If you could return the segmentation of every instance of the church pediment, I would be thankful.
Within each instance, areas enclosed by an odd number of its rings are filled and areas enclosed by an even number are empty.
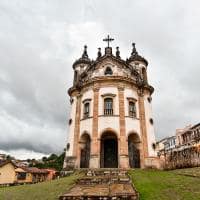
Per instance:
[[[101,48],[98,48],[97,58],[95,60],[91,60],[88,55],[87,52],[87,46],[84,46],[84,50],[81,58],[76,61],[73,65],[74,71],[75,71],[74,82],[74,86],[79,87],[93,80],[94,79],[100,78],[102,80],[107,77],[109,77],[109,79],[116,78],[120,79],[133,80],[133,82],[137,82],[141,83],[143,81],[141,81],[144,77],[145,73],[142,71],[146,72],[146,66],[143,65],[143,63],[139,66],[140,59],[139,61],[138,59],[138,55],[139,55],[136,50],[135,45],[134,46],[130,59],[125,60],[121,58],[120,53],[119,47],[116,47],[116,51],[113,55],[113,49],[109,45],[110,40],[111,42],[111,38],[108,37],[105,41],[109,40],[108,41],[108,45],[105,49],[105,53],[103,54],[102,55]]]
[[[94,78],[112,77],[119,77],[132,79],[136,81],[137,78],[139,74],[138,73],[133,67],[126,64],[126,62],[112,55],[106,56],[108,55],[106,55],[95,61],[90,65],[87,68],[84,72],[80,74],[79,83],[82,84],[91,80]]]

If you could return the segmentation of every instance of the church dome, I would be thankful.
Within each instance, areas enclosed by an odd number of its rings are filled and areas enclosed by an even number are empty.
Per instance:
[[[143,57],[139,55],[136,49],[135,44],[136,43],[132,43],[133,48],[132,51],[131,55],[127,61],[129,63],[133,61],[139,61],[144,62],[146,66],[148,65],[148,61]]]
[[[74,67],[80,64],[91,64],[91,61],[87,53],[87,47],[85,44],[83,53],[81,57],[82,58],[77,59],[73,64],[73,68],[76,68]]]

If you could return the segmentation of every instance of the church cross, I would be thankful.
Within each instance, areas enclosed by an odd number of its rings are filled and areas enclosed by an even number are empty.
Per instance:
[[[111,38],[110,37],[108,34],[107,38],[106,38],[102,40],[108,43],[108,47],[109,47],[109,43],[113,41],[115,39]]]

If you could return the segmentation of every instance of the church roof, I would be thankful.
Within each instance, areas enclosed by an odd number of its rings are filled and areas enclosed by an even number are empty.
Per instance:
[[[82,58],[80,58],[73,63],[73,68],[78,64],[83,64],[81,63],[86,64],[90,64],[91,63],[91,59],[90,61],[87,51],[87,47],[85,44],[83,53],[81,57]]]
[[[133,48],[132,51],[131,55],[127,61],[129,63],[132,61],[139,61],[143,62],[147,65],[148,65],[148,61],[143,57],[139,55],[136,49],[135,44],[136,43],[132,43]]]
[[[92,69],[90,68],[103,60],[108,57],[109,57],[122,64],[128,66],[131,61],[139,61],[144,62],[146,66],[148,65],[148,61],[143,57],[139,55],[136,49],[135,44],[136,43],[132,43],[133,48],[132,51],[131,55],[126,61],[122,59],[121,60],[120,54],[119,47],[116,47],[116,55],[113,55],[112,52],[112,47],[111,47],[108,45],[105,49],[105,53],[106,54],[102,55],[101,50],[101,48],[98,48],[98,51],[96,60],[94,61],[89,58],[87,51],[87,47],[85,44],[84,49],[82,56],[73,63],[73,67],[74,69],[76,65],[81,64],[87,64],[89,65],[87,69]]]

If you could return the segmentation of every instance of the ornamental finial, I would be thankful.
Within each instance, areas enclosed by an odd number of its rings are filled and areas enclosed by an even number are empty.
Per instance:
[[[87,49],[87,45],[84,45],[84,50],[82,56],[82,58],[88,58]]]
[[[97,58],[100,58],[102,56],[101,52],[101,48],[98,48]]]
[[[120,58],[120,54],[119,47],[116,47],[116,57],[119,58]]]
[[[134,56],[138,54],[137,49],[136,51],[135,43],[132,43],[132,47],[133,47],[131,55]]]

